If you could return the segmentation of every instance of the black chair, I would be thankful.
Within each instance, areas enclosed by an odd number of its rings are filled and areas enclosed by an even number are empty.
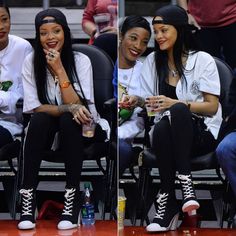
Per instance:
[[[114,63],[116,62],[117,58],[117,34],[115,33],[105,33],[100,35],[94,40],[94,41],[93,45],[105,51],[111,58]]]
[[[21,143],[19,139],[17,139],[12,142],[3,146],[0,150],[0,166],[1,164],[0,171],[0,175],[1,181],[3,185],[5,196],[7,202],[8,208],[12,218],[15,219],[16,213],[16,194],[17,190],[15,182],[16,177],[17,173],[17,168],[14,164],[14,161],[19,155]]]
[[[95,104],[98,112],[103,118],[107,119],[111,128],[113,125],[114,115],[112,111],[114,105],[114,101],[112,100],[113,94],[112,80],[114,64],[108,55],[104,52],[98,48],[94,46],[82,44],[73,44],[73,50],[83,53],[89,57],[92,65],[93,71],[94,94],[95,100]],[[86,147],[85,154],[85,160],[96,160],[98,166],[98,170],[102,171],[104,175],[105,179],[105,186],[104,193],[106,193],[109,186],[111,175],[115,174],[111,172],[111,166],[114,164],[112,159],[110,157],[110,141],[104,142],[94,143]],[[44,161],[56,163],[63,163],[59,150],[51,151],[45,151],[43,159]],[[41,164],[40,172],[50,172],[53,178],[58,177],[58,172],[64,171],[63,165],[58,166],[60,167],[44,168]],[[18,186],[20,186],[22,179],[22,174],[23,173],[19,172],[18,179]],[[20,155],[19,162],[22,171],[23,155]],[[103,166],[101,160],[104,156],[106,159],[105,169]],[[103,213],[105,218],[105,204],[104,202]],[[25,124],[29,118],[29,117],[25,117]],[[64,175],[60,179],[64,180]],[[55,173],[53,176],[53,171]]]
[[[11,215],[13,219],[15,219],[16,213],[16,196],[17,188],[16,183],[17,167],[17,163],[13,162],[18,159],[16,158],[19,156],[21,144],[21,139],[20,135],[13,141],[5,145],[1,148],[0,149],[0,172],[1,179],[4,189],[9,210]],[[17,110],[16,115],[18,122],[22,123],[22,101],[21,99],[17,102],[16,106]]]
[[[147,201],[147,193],[150,188],[150,183],[152,183],[150,172],[152,168],[158,168],[157,159],[151,148],[147,148],[140,154],[139,161],[139,191],[140,201],[136,209],[136,213],[137,215],[137,208],[141,209],[141,225],[143,225],[145,219],[148,225],[150,223],[147,215],[149,207],[146,203]],[[214,58],[216,63],[219,74],[221,85],[221,90],[220,99],[219,99],[222,106],[223,114],[225,114],[227,106],[230,86],[233,79],[233,73],[231,68],[223,61],[217,58]],[[191,159],[191,167],[192,171],[197,171],[202,170],[213,169],[216,171],[217,175],[222,182],[225,187],[226,185],[226,180],[222,177],[215,153],[216,152],[211,152],[205,155],[199,156]],[[223,213],[220,218],[221,226],[223,226],[223,218],[222,220]],[[136,222],[136,215],[134,217],[134,225]]]

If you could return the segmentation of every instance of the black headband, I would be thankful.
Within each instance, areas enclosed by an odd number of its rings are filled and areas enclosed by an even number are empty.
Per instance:
[[[57,23],[55,19],[44,19],[41,21],[41,25],[47,23]]]

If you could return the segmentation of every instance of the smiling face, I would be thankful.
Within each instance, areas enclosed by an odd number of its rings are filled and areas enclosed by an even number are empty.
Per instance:
[[[49,22],[51,23],[45,23],[40,26],[39,31],[40,37],[40,41],[42,45],[43,48],[49,50],[49,49],[53,49],[57,51],[61,51],[64,44],[64,31],[61,25],[54,22]],[[49,20],[54,19],[53,17],[45,17],[44,20]]]
[[[159,24],[154,24],[153,27],[155,38],[156,42],[159,44],[160,50],[163,50],[172,51],[177,38],[177,31],[175,27],[171,25],[158,23]],[[155,17],[155,20],[162,20],[162,18],[160,17]]]
[[[4,7],[0,7],[0,50],[1,50],[7,46],[8,42],[8,36],[10,29],[10,18],[8,14],[8,13]]]
[[[150,33],[145,29],[140,27],[134,27],[127,31],[124,36],[121,36],[121,43],[119,47],[119,64],[126,64],[131,65],[129,64],[134,64],[139,57],[145,52],[150,37]]]

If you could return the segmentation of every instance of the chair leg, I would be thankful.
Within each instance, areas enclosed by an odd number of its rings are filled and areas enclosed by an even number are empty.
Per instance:
[[[139,208],[140,205],[141,207],[141,201],[143,189],[144,176],[143,172],[142,167],[139,167],[139,172],[138,187],[138,198],[135,204],[134,214],[133,215],[131,221],[132,225],[134,226],[136,225],[137,213],[137,212]]]
[[[102,217],[104,221],[105,219],[106,207],[109,207],[110,209],[110,219],[112,219],[112,214],[113,216],[112,209],[116,207],[115,206],[114,194],[114,190],[116,187],[116,185],[114,189],[114,187],[116,179],[116,164],[114,160],[110,160],[108,157],[106,160],[107,164],[106,168],[105,179],[104,203],[102,213]]]
[[[139,174],[138,189],[138,193],[139,199],[136,203],[134,214],[132,220],[132,224],[135,225],[136,225],[137,216],[137,212],[140,208],[140,226],[143,226],[144,220],[147,220],[146,213],[146,208],[147,208],[145,203],[147,194],[149,179],[149,175],[150,169],[148,168],[139,167]]]
[[[14,187],[13,191],[13,195],[12,202],[13,200],[12,213],[12,217],[15,221],[16,217],[17,206],[18,200],[18,189],[17,180],[17,176],[15,176]]]
[[[15,176],[13,177],[8,177],[6,180],[2,181],[3,186],[5,193],[8,205],[9,211],[11,215],[11,216],[14,220],[16,216],[16,209],[17,195],[16,182],[16,178]]]
[[[223,225],[225,219],[227,222],[227,228],[231,228],[231,227],[233,223],[235,211],[235,207],[234,194],[233,194],[229,183],[227,180],[225,190],[224,192],[225,196],[223,196],[223,212],[222,217],[221,228],[223,228]]]
[[[146,202],[147,204],[147,196],[149,187],[150,177],[150,169],[148,168],[144,168],[144,178],[143,187],[142,198],[142,202],[141,209],[142,209],[141,213],[141,217],[140,226],[143,226],[144,224],[144,219],[149,225],[149,220],[147,214],[149,213],[147,212],[148,208]]]
[[[110,205],[111,203],[110,208],[110,220],[114,219],[117,220],[117,216],[115,211],[117,204],[117,173],[116,162],[115,164],[113,160],[112,171],[112,177],[111,182],[112,180],[111,191],[111,198]]]

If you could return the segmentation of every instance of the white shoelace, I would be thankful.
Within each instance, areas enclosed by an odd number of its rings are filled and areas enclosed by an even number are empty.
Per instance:
[[[33,189],[20,189],[20,194],[22,194],[22,215],[32,215],[32,205],[33,193]]]
[[[158,205],[158,209],[157,212],[154,217],[155,218],[163,219],[163,218],[165,211],[168,198],[168,195],[170,194],[166,193],[162,193],[164,194],[159,194],[157,201]]]
[[[72,216],[73,202],[75,194],[76,189],[72,188],[70,189],[65,189],[66,192],[64,196],[65,196],[65,199],[63,213],[61,214],[65,215],[69,215]]]
[[[192,197],[195,197],[194,190],[193,191],[191,176],[189,175],[178,175],[178,179],[179,178],[183,188],[183,191],[184,199]]]

